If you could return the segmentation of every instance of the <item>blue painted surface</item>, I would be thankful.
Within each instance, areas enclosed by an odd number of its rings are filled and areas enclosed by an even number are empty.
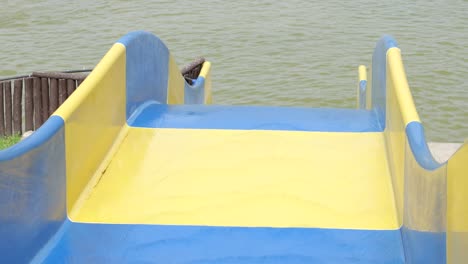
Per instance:
[[[38,130],[29,137],[6,149],[0,151],[0,162],[7,161],[18,157],[25,154],[30,151],[42,145],[46,141],[50,139],[59,130],[63,127],[64,123],[63,119],[57,116],[51,116]]]
[[[406,127],[406,131],[407,139],[413,154],[416,160],[421,167],[427,170],[434,170],[438,168],[443,165],[435,161],[430,151],[426,141],[425,135],[424,128],[420,122],[413,121],[409,123]]]
[[[70,223],[69,228],[57,242],[45,260],[45,263],[156,263],[297,263],[403,263],[403,254],[399,230],[351,230],[300,228],[270,228],[224,227],[175,226],[145,225],[119,225]]]
[[[159,262],[164,263],[403,263],[405,258],[408,263],[445,263],[445,234],[410,230],[404,227],[400,230],[339,230],[335,229],[218,227],[139,225],[120,225],[73,223],[66,220],[65,195],[65,175],[64,122],[60,117],[53,116],[31,137],[8,149],[0,152],[0,260],[5,263],[22,263],[30,261],[43,248],[40,255],[49,263]],[[167,70],[168,50],[157,37],[145,32],[133,32],[119,41],[127,47],[127,117],[136,112],[128,121],[130,125],[144,127],[277,130],[366,132],[381,131],[385,125],[385,60],[386,50],[397,45],[391,37],[386,37],[379,42],[374,58],[378,69],[375,87],[379,87],[377,93],[373,92],[375,111],[359,110],[232,106],[201,106],[193,105],[171,106],[165,105],[167,98]],[[424,129],[419,122],[410,122],[406,128],[408,141],[417,162],[425,169],[434,170],[440,166],[432,157],[425,141]],[[185,85],[185,100],[189,105],[203,102],[203,78],[199,78],[194,86]]]
[[[126,47],[126,96],[127,104],[126,109],[127,119],[131,115],[133,111],[146,101],[150,100],[154,100],[161,103],[167,103],[167,97],[168,71],[169,55],[169,51],[165,44],[157,37],[149,32],[141,31],[136,31],[128,34],[121,38],[118,42],[122,44]]]
[[[204,92],[204,88],[205,80],[203,77],[199,76],[196,80],[194,84],[192,86],[185,82],[184,93],[184,100],[185,104],[203,104],[204,102],[204,96],[205,96]]]
[[[168,105],[149,103],[143,108],[138,110],[139,114],[133,118],[128,120],[128,125],[136,127],[159,128],[182,128],[205,129],[231,129],[254,130],[285,130],[308,131],[341,132],[370,132],[383,131],[374,112],[365,110],[345,109],[311,108],[287,107],[245,106],[188,105]]]
[[[3,263],[24,263],[30,260],[41,247],[46,243],[59,227],[65,218],[66,211],[65,204],[65,160],[64,137],[64,121],[60,117],[51,116],[42,127],[27,139],[8,149],[0,152],[0,258]]]
[[[388,35],[384,35],[377,43],[373,54],[372,61],[372,106],[378,114],[381,124],[383,124],[383,128],[385,128],[386,108],[386,58],[387,50],[394,47],[397,47],[397,44],[393,37]]]
[[[403,241],[405,249],[405,258],[407,263],[413,263],[436,264],[446,263],[446,236],[445,232],[426,232],[411,230],[404,227],[403,226],[402,231]]]
[[[366,99],[367,81],[365,80],[361,80],[359,83],[359,108],[362,109],[366,109]]]

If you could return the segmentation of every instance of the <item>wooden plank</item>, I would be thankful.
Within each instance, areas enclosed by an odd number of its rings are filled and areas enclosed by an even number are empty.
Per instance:
[[[41,82],[42,108],[42,121],[45,122],[49,117],[49,83],[48,78],[41,78]]]
[[[4,83],[4,98],[5,104],[4,102],[5,112],[5,133],[8,137],[12,135],[12,100],[11,83],[12,82],[8,81]]]
[[[66,80],[64,79],[59,79],[59,106],[65,101],[67,96],[66,85]]]
[[[55,78],[53,79],[71,79],[75,80],[80,79],[84,79],[90,74],[87,72],[70,73],[56,72],[33,72],[32,75],[34,77]]]
[[[58,80],[54,78],[51,78],[50,81],[50,91],[49,111],[49,115],[52,115],[58,107],[59,99],[59,93],[58,84]]]
[[[34,115],[34,129],[37,130],[42,124],[42,104],[41,87],[41,83],[40,78],[33,78],[33,95]]]
[[[5,128],[4,111],[4,83],[2,83],[4,82],[0,83],[0,136],[5,136]]]
[[[68,79],[67,82],[67,98],[73,93],[76,88],[76,81],[71,79]]]
[[[13,107],[13,133],[16,134],[22,134],[22,103],[23,83],[23,79],[18,79],[14,81]]]
[[[25,103],[24,101],[25,107],[24,105],[25,113],[25,131],[29,131],[34,129],[33,122],[33,112],[34,114],[33,107],[33,80],[32,78],[29,78],[25,79]]]
[[[78,79],[77,82],[77,89],[79,87],[84,80],[85,79]]]

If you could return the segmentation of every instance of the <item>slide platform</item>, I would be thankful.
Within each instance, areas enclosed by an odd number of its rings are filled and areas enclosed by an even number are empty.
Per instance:
[[[414,263],[463,263],[468,257],[468,144],[464,144],[445,164],[436,162],[428,149],[423,128],[416,111],[406,78],[399,48],[392,37],[386,35],[376,44],[371,69],[360,66],[356,109],[258,106],[234,106],[212,105],[210,63],[206,61],[193,85],[185,81],[168,49],[159,38],[147,32],[130,32],[113,46],[89,76],[61,107],[33,135],[8,149],[0,151],[0,260],[12,263]]]

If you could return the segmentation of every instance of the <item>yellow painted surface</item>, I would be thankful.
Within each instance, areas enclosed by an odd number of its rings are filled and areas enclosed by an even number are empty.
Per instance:
[[[282,131],[202,130],[178,129],[152,129],[131,127],[126,138],[104,173],[72,217],[73,221],[83,222],[237,226],[308,227],[367,229],[398,229],[390,177],[385,157],[383,133],[337,133]]]
[[[447,253],[448,263],[465,263],[468,258],[468,175],[468,145],[466,142],[454,155],[448,162],[447,185]]]
[[[365,66],[363,65],[361,65],[358,67],[359,81],[363,80],[367,80],[367,70]]]
[[[121,44],[115,44],[80,86],[54,114],[62,117],[65,121],[66,167],[67,210],[70,211],[81,192],[95,173],[102,173],[97,171],[107,153],[112,146],[125,121],[125,47]]]
[[[413,155],[411,151],[407,152],[407,146],[405,129],[407,124],[413,121],[420,122],[408,84],[401,56],[400,48],[391,48],[387,51],[386,94],[386,126],[385,130],[386,152],[391,173],[396,205],[398,213],[399,224],[403,223],[404,202],[405,160],[411,158],[407,155]]]
[[[172,55],[169,55],[169,65],[168,88],[167,86],[168,92],[168,103],[171,104],[183,104],[184,102],[184,92],[185,86],[184,88],[185,81]]]
[[[450,230],[468,232],[468,143],[465,143],[453,156],[448,163],[447,189],[448,195],[448,222]]]
[[[390,48],[387,52],[387,79],[390,79],[393,87],[387,87],[387,89],[393,89],[397,99],[403,119],[405,126],[409,123],[413,121],[420,121],[408,84],[402,60],[401,55],[400,49],[396,48]]]
[[[405,227],[413,230],[433,232],[445,232],[446,228],[446,209],[445,205],[446,201],[446,178],[447,167],[444,165],[434,170],[427,170],[421,167],[414,156],[408,142],[407,141],[405,153],[404,173],[405,177],[405,196],[404,211],[405,213],[403,223]]]
[[[398,214],[399,224],[403,224],[404,194],[404,176],[405,154],[406,141],[405,126],[402,116],[398,100],[392,79],[387,78],[387,83],[386,120],[385,136],[386,144],[386,151],[389,167],[391,174],[393,187],[394,189],[395,201]]]
[[[104,157],[101,157],[101,162],[85,186],[81,191],[80,195],[78,197],[75,201],[73,207],[68,210],[68,217],[72,219],[74,217],[88,197],[90,193],[94,190],[94,188],[99,182],[102,176],[102,173],[106,171],[107,167],[110,163],[117,151],[120,147],[120,145],[127,136],[128,135],[129,127],[127,124],[124,124],[122,128],[121,128],[112,145]]]
[[[386,124],[385,133],[386,151],[394,192],[399,224],[413,230],[435,232],[442,232],[446,231],[445,206],[447,170],[445,164],[434,170],[427,170],[418,163],[409,144],[405,130],[407,125],[412,122],[420,122],[408,84],[404,70],[399,48],[392,48],[387,51],[386,92]]]
[[[212,99],[211,80],[211,63],[209,62],[204,62],[204,63],[200,72],[200,76],[204,77],[205,78],[204,93],[205,98],[204,99],[204,103],[206,104],[210,104],[212,103]]]

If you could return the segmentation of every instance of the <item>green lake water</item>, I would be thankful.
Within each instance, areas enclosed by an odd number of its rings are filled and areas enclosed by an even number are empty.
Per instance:
[[[282,1],[108,1],[94,0],[70,1],[48,0],[3,0],[0,12],[0,76],[9,76],[41,70],[68,70],[94,67],[115,41],[128,32],[134,30],[146,30],[155,33],[166,43],[180,66],[201,55],[213,63],[212,77],[215,104],[241,104],[328,107],[356,107],[357,68],[359,64],[370,65],[375,42],[384,34],[391,34],[396,38],[401,49],[408,78],[419,114],[425,126],[428,139],[432,141],[462,142],[468,135],[468,1],[455,0],[439,1],[362,1],[300,1],[296,0]]]

